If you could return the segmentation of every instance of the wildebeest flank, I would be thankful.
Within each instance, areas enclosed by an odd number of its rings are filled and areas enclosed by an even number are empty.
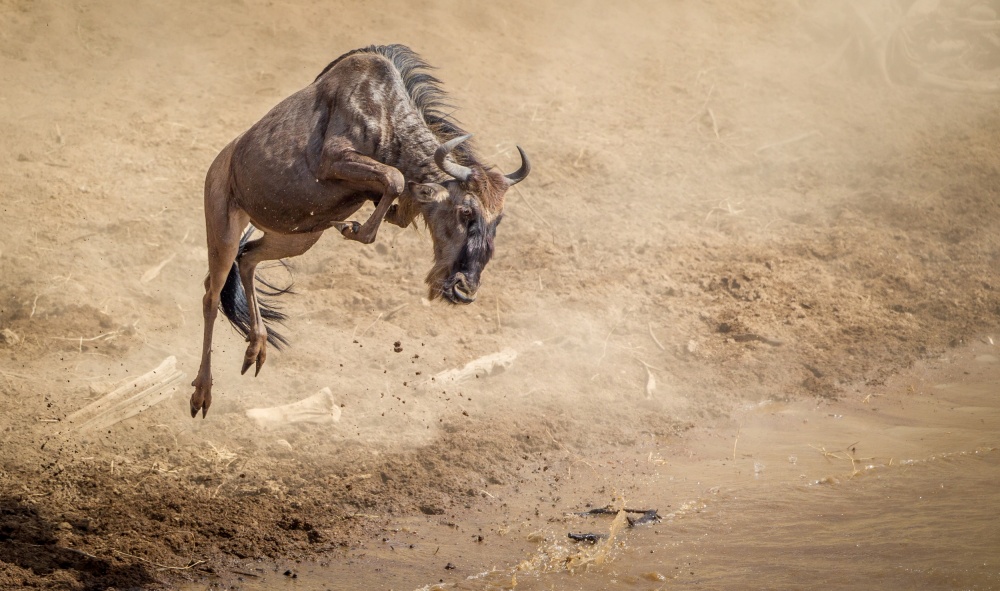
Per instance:
[[[492,256],[497,225],[501,220],[506,189],[527,177],[531,165],[521,148],[522,166],[508,176],[481,162],[468,141],[469,136],[445,113],[445,95],[421,58],[407,47],[394,45],[353,50],[330,63],[310,85],[288,97],[222,150],[208,171],[204,190],[209,269],[203,301],[204,335],[202,356],[191,399],[191,414],[205,416],[212,400],[211,348],[214,323],[219,307],[249,341],[241,371],[255,364],[258,374],[266,356],[267,342],[279,347],[285,341],[265,324],[283,317],[261,301],[254,286],[256,266],[261,262],[299,255],[307,251],[328,228],[335,227],[348,239],[371,244],[383,219],[404,228],[422,215],[431,233],[435,261],[426,279],[431,300],[440,296],[452,303],[472,303],[478,290],[481,272]],[[375,211],[364,224],[343,221],[369,200],[376,202]],[[253,241],[243,231],[250,223],[264,234]]]

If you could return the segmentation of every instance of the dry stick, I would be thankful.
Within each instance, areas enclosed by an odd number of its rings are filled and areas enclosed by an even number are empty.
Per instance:
[[[713,112],[711,108],[706,108],[707,112],[711,120],[713,131],[717,139],[721,139],[720,137],[718,125],[715,117]]]
[[[736,453],[738,440],[741,432],[742,427],[742,423],[741,423],[738,428],[738,433],[737,431],[736,437],[734,441],[733,456],[733,460],[735,463],[736,459]]]
[[[820,134],[820,132],[816,130],[812,130],[787,139],[763,145],[755,150],[755,154],[758,154],[764,151],[788,145]]]
[[[121,331],[114,331],[96,336],[91,338],[75,337],[49,337],[56,340],[75,341],[79,341],[88,342],[103,339],[110,338],[119,335]]]
[[[647,324],[650,336],[654,342],[659,348],[661,351],[665,351],[665,348],[657,338],[653,332],[652,326],[651,322]]]
[[[33,377],[23,374],[8,371],[4,370],[0,370],[0,374],[6,375],[7,376],[11,376],[27,380],[35,379]]]
[[[383,316],[384,314],[380,312],[376,319],[359,335],[358,334],[359,337],[364,336],[367,332],[369,330],[374,327],[377,323]]]
[[[207,562],[207,560],[197,560],[186,566],[182,567],[163,565],[141,557],[122,552],[116,549],[112,549],[113,553],[123,556],[136,559],[164,570],[187,570],[199,565]]]
[[[101,559],[94,555],[78,549],[66,547],[59,546],[58,549],[63,551],[67,551],[84,556],[85,557],[96,561],[100,561]],[[38,544],[25,544],[26,546],[42,548],[51,548],[51,546]]]
[[[625,314],[625,316],[617,322],[609,332],[605,339],[604,344],[603,351],[601,356],[598,361],[598,364],[600,364],[606,356],[608,345],[610,338],[617,329],[624,321],[629,316],[630,312]]]
[[[713,84],[709,91],[707,96],[703,104],[699,110],[688,120],[688,124],[692,122],[705,111],[710,100],[716,84]]]
[[[497,328],[498,332],[500,332],[502,328],[501,325],[500,315],[499,300],[498,296],[495,297],[496,308]]]
[[[537,218],[552,231],[555,231],[555,228],[543,217],[538,213],[527,198],[526,194],[519,189],[517,186],[512,187],[517,194],[522,198],[522,200],[536,217]]]
[[[405,308],[410,304],[404,303],[386,312],[385,313],[384,320],[388,320],[396,314]]]

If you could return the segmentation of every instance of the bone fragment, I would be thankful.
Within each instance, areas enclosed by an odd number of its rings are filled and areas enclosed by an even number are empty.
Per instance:
[[[309,397],[294,403],[275,407],[250,409],[246,411],[246,416],[256,421],[259,426],[266,428],[273,428],[288,424],[300,423],[331,424],[340,420],[341,414],[341,408],[335,403],[330,387],[325,387],[321,390]]]
[[[154,369],[136,378],[123,381],[109,393],[67,417],[66,422],[73,425],[72,429],[78,432],[83,432],[104,429],[138,414],[170,397],[177,389],[184,377],[184,373],[176,368],[176,357],[170,356]]]
[[[649,366],[644,365],[647,375],[647,381],[645,389],[646,395],[646,399],[652,399],[657,386],[657,384],[655,376]]]
[[[464,367],[444,371],[437,374],[433,377],[435,383],[457,382],[476,377],[489,375],[495,372],[504,370],[511,366],[517,356],[517,351],[511,348],[506,348],[498,352],[468,362]]]

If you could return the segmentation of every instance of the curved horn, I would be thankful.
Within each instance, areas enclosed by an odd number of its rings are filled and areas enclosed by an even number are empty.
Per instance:
[[[472,169],[447,160],[446,157],[459,145],[469,139],[473,135],[469,134],[449,140],[438,147],[434,155],[435,161],[441,170],[458,180],[466,182],[472,173]]]
[[[531,169],[531,164],[523,149],[519,146],[517,146],[522,162],[521,167],[516,171],[505,176],[508,182],[508,186],[512,186],[523,180],[527,177]]]

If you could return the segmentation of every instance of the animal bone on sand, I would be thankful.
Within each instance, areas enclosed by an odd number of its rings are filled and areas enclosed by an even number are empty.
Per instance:
[[[469,362],[463,368],[447,370],[436,374],[433,378],[436,383],[457,382],[462,381],[473,377],[489,375],[498,370],[502,371],[509,367],[517,357],[517,351],[511,348],[505,348],[499,352],[479,358]]]
[[[275,407],[250,409],[246,411],[246,415],[257,422],[260,427],[272,428],[287,424],[298,423],[330,424],[339,421],[341,416],[341,409],[335,403],[330,387],[325,387],[321,390],[309,397],[294,403]]]

